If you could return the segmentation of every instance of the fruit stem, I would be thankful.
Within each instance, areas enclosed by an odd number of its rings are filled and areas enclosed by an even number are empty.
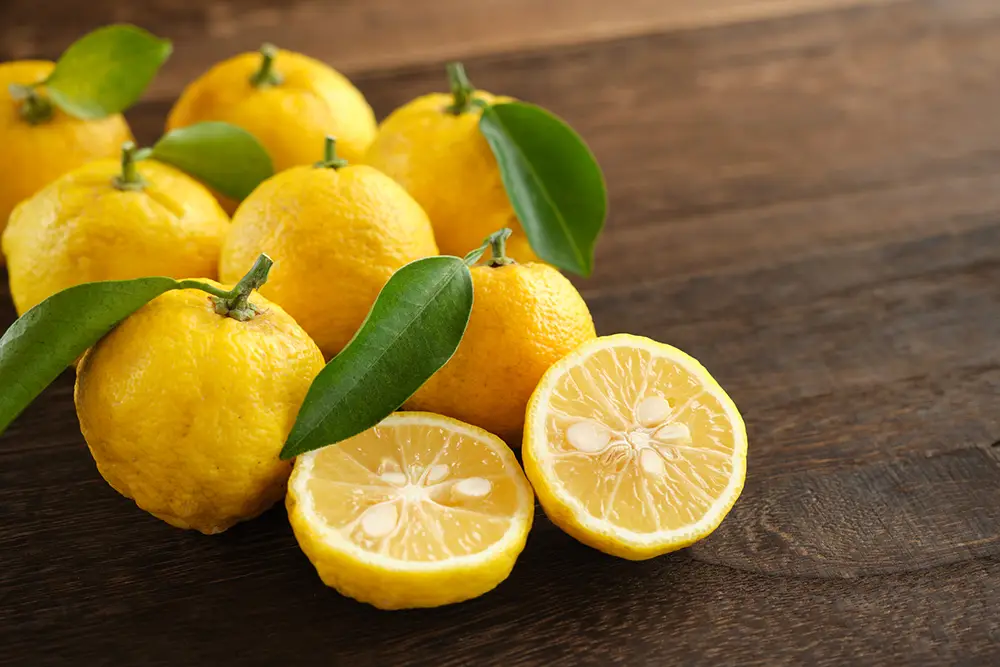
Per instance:
[[[336,154],[336,138],[331,136],[327,136],[325,141],[324,150],[324,159],[313,165],[318,168],[326,168],[339,169],[348,165],[347,159],[339,158]]]
[[[9,84],[8,89],[13,99],[20,102],[19,112],[22,118],[31,125],[38,125],[51,119],[54,111],[51,101],[39,93],[35,85]]]
[[[137,148],[134,142],[128,141],[122,145],[121,158],[121,173],[114,178],[113,185],[118,189],[124,191],[137,191],[141,190],[146,186],[146,182],[138,172],[136,167],[137,155]]]
[[[220,315],[227,316],[242,322],[249,321],[261,312],[256,306],[249,302],[249,296],[254,290],[258,290],[266,283],[269,272],[274,262],[268,255],[261,253],[251,268],[231,290],[227,292],[197,280],[187,280],[181,281],[182,288],[190,288],[199,289],[213,295],[213,300],[216,312]]]
[[[512,235],[512,230],[508,228],[504,228],[492,234],[486,238],[481,246],[467,254],[464,259],[467,266],[474,266],[482,257],[485,253],[487,249],[491,249],[491,258],[486,265],[494,268],[513,264],[517,263],[506,255],[506,241]]]
[[[446,69],[451,92],[453,96],[453,104],[447,108],[449,112],[457,116],[469,110],[473,102],[473,96],[476,89],[471,83],[465,71],[463,63],[458,62],[451,62],[446,65]]]
[[[506,256],[506,243],[512,233],[511,228],[504,228],[489,236],[485,241],[490,245],[492,256],[487,265],[491,267],[499,267],[514,264],[515,260]]]
[[[265,43],[260,47],[259,52],[261,56],[261,60],[259,68],[250,78],[251,85],[257,88],[261,88],[279,85],[283,82],[283,78],[279,73],[274,70],[274,62],[278,52],[277,48],[273,44]]]

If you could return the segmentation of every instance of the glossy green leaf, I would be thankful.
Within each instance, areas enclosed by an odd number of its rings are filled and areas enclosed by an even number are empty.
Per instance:
[[[163,276],[131,280],[88,283],[72,287],[55,294],[28,311],[13,324],[0,339],[0,433],[54,380],[82,354],[122,320],[157,296],[180,285],[177,281]]]
[[[281,458],[288,458],[347,439],[376,425],[400,406],[428,379],[450,359],[462,339],[471,311],[473,299],[471,276],[463,261],[456,257],[440,256],[418,260],[399,269],[384,287],[362,326],[348,346],[321,371],[310,388],[281,454]]]
[[[497,160],[507,194],[534,251],[544,260],[563,270],[586,276],[592,272],[595,244],[604,224],[607,210],[607,196],[603,175],[592,153],[577,133],[558,117],[537,106],[519,102],[484,107],[479,126]]]
[[[125,110],[137,101],[172,51],[172,44],[134,26],[121,24],[97,29],[75,42],[63,53],[44,85],[48,95],[54,103],[68,114],[85,119],[102,118]]]
[[[204,122],[170,131],[155,144],[150,155],[153,159],[173,165],[218,192],[240,202],[263,181],[273,175],[272,161],[266,151],[253,135],[241,128],[225,122]]]

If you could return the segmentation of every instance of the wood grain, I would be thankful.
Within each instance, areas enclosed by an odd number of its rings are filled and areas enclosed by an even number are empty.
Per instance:
[[[567,118],[592,144],[607,174],[613,208],[593,279],[578,282],[601,332],[630,331],[673,343],[700,358],[736,400],[748,422],[751,446],[747,488],[730,516],[710,538],[685,551],[643,563],[617,561],[581,546],[540,517],[510,580],[479,600],[441,610],[384,614],[323,588],[295,543],[281,508],[214,539],[178,531],[143,514],[100,480],[75,424],[71,373],[61,377],[0,440],[0,664],[272,665],[660,664],[997,664],[1000,656],[1000,411],[1000,296],[1000,6],[992,0],[918,0],[861,7],[786,5],[787,13],[709,21],[696,17],[615,33],[586,32],[608,17],[596,3],[580,0],[564,42],[546,33],[546,12],[566,12],[566,3],[509,4],[537,18],[535,33],[504,32],[510,44],[455,42],[396,62],[359,59],[356,81],[381,115],[417,94],[441,87],[441,61],[458,49],[478,85],[541,103]],[[147,6],[152,21],[204,37],[212,10],[164,0]],[[165,97],[136,107],[129,118],[147,143],[158,135],[170,101]],[[427,21],[455,21],[474,37],[473,10],[440,0],[425,8]],[[304,15],[320,23],[297,3],[283,13],[254,0],[240,22],[267,12],[290,31]],[[85,16],[105,16],[117,3],[95,0],[88,15],[79,4],[52,33],[52,46]],[[366,28],[360,4],[346,2],[337,11],[355,15],[350,38],[360,54]],[[0,288],[0,325],[14,318],[4,287]],[[14,1],[19,26],[31,22],[22,0]],[[212,60],[217,45],[204,45],[190,57]],[[246,22],[227,41],[256,35]]]
[[[851,468],[834,474],[812,470],[801,471],[777,481],[752,478],[738,507],[714,535],[690,549],[691,556],[711,563],[779,576],[855,577],[923,570],[981,557],[1000,555],[1000,517],[994,509],[1000,501],[1000,460],[996,447],[972,447],[944,453],[915,456]]]
[[[701,0],[695,4],[686,0],[551,0],[491,0],[471,3],[460,0],[409,1],[405,0],[290,1],[258,0],[156,0],[133,4],[116,0],[64,0],[40,22],[36,3],[30,0],[7,0],[0,12],[0,60],[34,56],[55,57],[82,32],[107,23],[123,21],[156,28],[157,33],[174,41],[176,50],[167,68],[148,93],[151,98],[175,97],[178,90],[205,70],[207,65],[243,51],[255,50],[265,41],[313,55],[348,73],[438,61],[481,54],[510,53],[667,30],[699,27],[858,5],[886,5],[898,0]]]

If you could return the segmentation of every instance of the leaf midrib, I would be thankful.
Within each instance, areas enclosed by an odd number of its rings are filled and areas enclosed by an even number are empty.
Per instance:
[[[292,449],[294,449],[317,431],[330,414],[341,405],[354,387],[370,374],[370,369],[376,366],[389,350],[399,339],[403,334],[430,306],[436,298],[445,288],[459,266],[449,270],[438,283],[430,298],[397,332],[364,372],[357,377],[355,381],[349,384],[346,391],[342,392],[342,397],[330,405],[328,409],[322,412],[315,425],[308,430],[294,442],[290,442]]]
[[[568,223],[555,203],[533,166],[519,146],[515,141],[510,141],[511,145],[523,164],[527,166],[527,171],[539,188],[546,202],[554,212],[561,228],[567,238],[580,267],[586,270],[587,266],[586,259],[571,233]],[[504,130],[508,136],[512,136],[507,126],[495,109],[493,115],[497,122]]]

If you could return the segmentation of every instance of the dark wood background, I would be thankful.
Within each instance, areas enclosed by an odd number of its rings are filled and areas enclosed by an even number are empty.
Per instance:
[[[0,438],[0,663],[17,665],[626,664],[996,664],[1000,657],[1000,1],[993,0],[569,0],[489,2],[381,0],[331,2],[228,1],[4,0],[0,5],[0,59],[54,55],[89,27],[117,20],[133,21],[175,40],[176,53],[144,102],[128,114],[142,140],[153,141],[179,88],[214,61],[267,40],[323,58],[352,76],[381,116],[416,95],[443,87],[442,62],[460,56],[479,86],[539,103],[566,117],[590,142],[607,174],[612,208],[593,279],[578,282],[602,333],[629,331],[673,343],[700,358],[734,397],[748,423],[751,447],[747,490],[717,533],[689,550],[639,564],[616,560],[580,546],[541,516],[509,581],[481,599],[440,610],[382,613],[324,589],[292,538],[282,508],[214,538],[175,530],[137,510],[100,480],[79,433],[67,373]],[[3,291],[0,326],[14,317]]]

